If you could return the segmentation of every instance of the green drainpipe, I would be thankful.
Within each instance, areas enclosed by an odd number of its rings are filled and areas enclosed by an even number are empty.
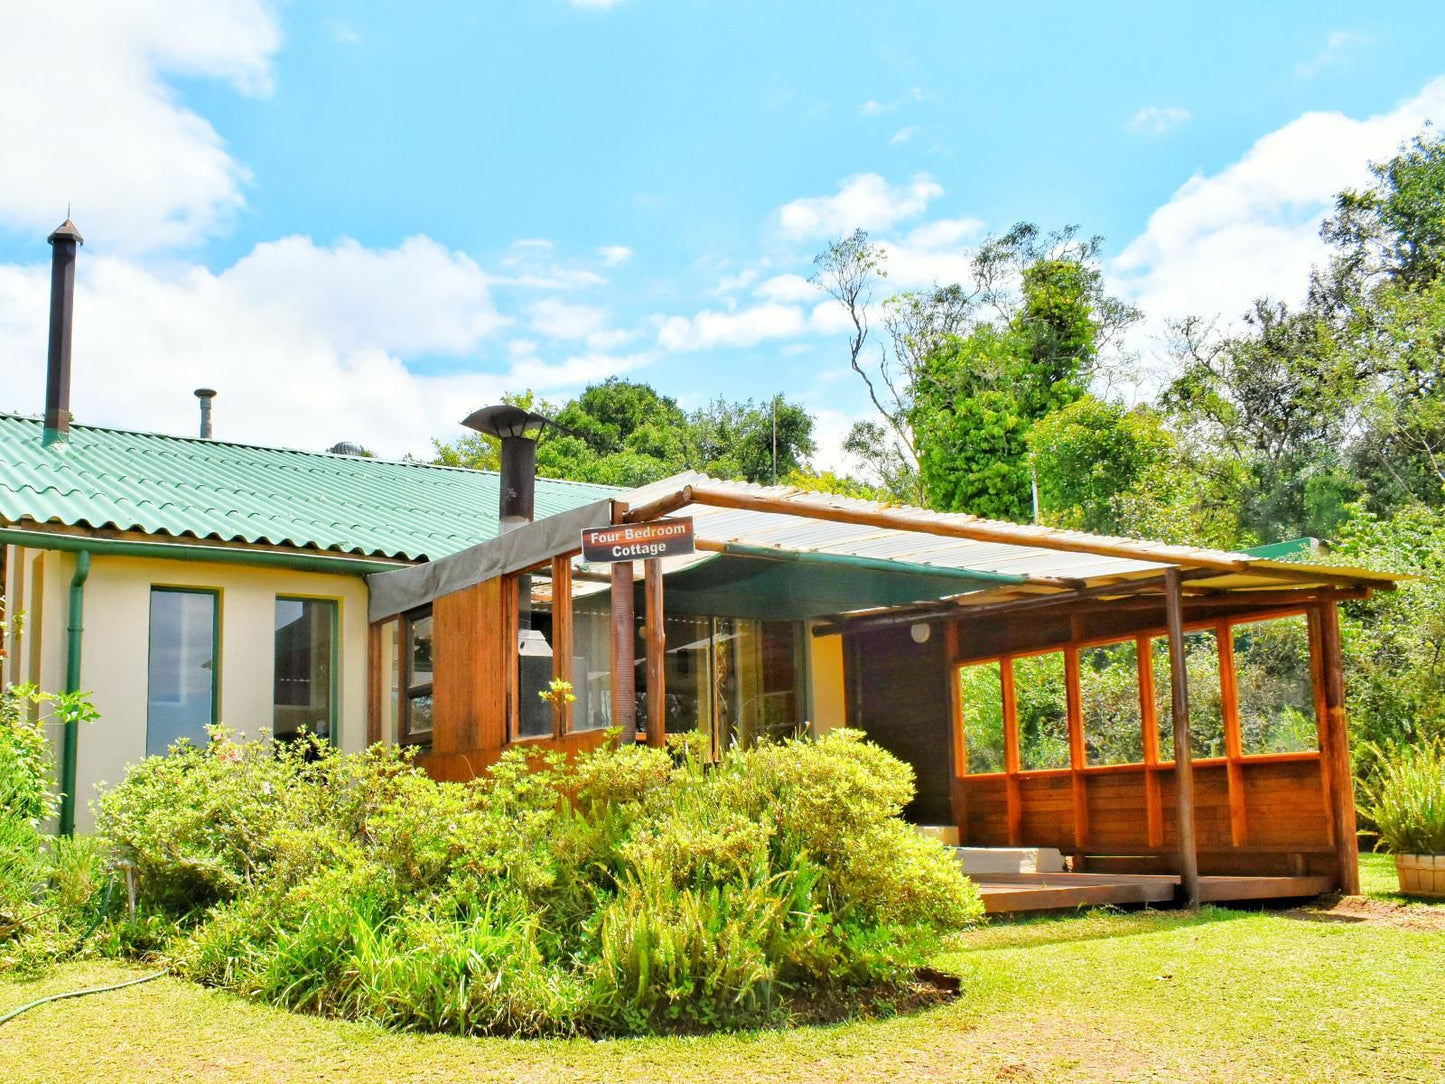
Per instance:
[[[67,656],[65,690],[69,694],[80,690],[84,589],[91,567],[91,554],[87,549],[76,552],[76,563],[69,589],[69,620],[67,634]],[[62,750],[60,782],[62,792],[59,813],[59,830],[61,835],[70,836],[74,834],[77,769],[78,722],[66,721],[62,728]]]

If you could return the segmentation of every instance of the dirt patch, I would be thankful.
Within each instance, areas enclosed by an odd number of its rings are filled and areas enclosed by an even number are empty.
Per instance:
[[[1322,898],[1312,905],[1283,912],[1285,916],[1304,921],[1378,925],[1431,932],[1445,932],[1445,909],[1405,903],[1395,903],[1358,896],[1334,896]]]
[[[894,985],[822,992],[809,996],[793,996],[787,1000],[789,1023],[793,1025],[815,1025],[907,1015],[927,1010],[954,1000],[959,993],[959,979],[928,969],[922,969],[911,981]]]

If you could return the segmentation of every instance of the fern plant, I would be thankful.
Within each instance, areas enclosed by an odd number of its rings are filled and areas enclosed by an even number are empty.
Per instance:
[[[1383,754],[1377,778],[1369,787],[1367,812],[1379,828],[1381,844],[1395,854],[1445,854],[1445,739],[1415,745],[1399,746]]]

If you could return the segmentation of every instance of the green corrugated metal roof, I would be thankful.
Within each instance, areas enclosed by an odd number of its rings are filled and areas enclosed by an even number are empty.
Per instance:
[[[496,473],[77,425],[72,426],[68,444],[43,445],[40,419],[0,414],[0,521],[21,525],[49,523],[410,559],[435,559],[498,535],[498,481]],[[539,478],[535,511],[538,519],[611,496],[615,488]]]

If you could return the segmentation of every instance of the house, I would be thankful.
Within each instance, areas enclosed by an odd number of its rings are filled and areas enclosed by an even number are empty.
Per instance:
[[[472,778],[512,747],[570,752],[595,747],[609,731],[660,745],[669,733],[701,732],[713,752],[762,738],[854,726],[913,766],[919,791],[906,816],[952,841],[985,848],[1048,848],[1070,858],[1067,891],[1016,873],[990,888],[1032,905],[1152,901],[1289,897],[1358,886],[1352,780],[1339,646],[1338,603],[1392,588],[1397,576],[1299,561],[1309,553],[1236,553],[1104,537],[683,474],[629,491],[535,478],[535,440],[547,420],[510,406],[479,410],[467,423],[502,438],[501,474],[68,425],[67,292],[60,272],[45,420],[0,416],[0,527],[9,610],[28,616],[11,630],[5,678],[91,691],[102,723],[62,738],[76,795],[118,777],[125,764],[213,721],[287,735],[304,726],[352,749],[378,740],[417,746],[419,762],[440,779]],[[691,540],[676,551],[626,543],[629,530]],[[581,533],[596,527],[623,543],[583,559]],[[569,682],[575,700],[542,698],[552,679]]]

